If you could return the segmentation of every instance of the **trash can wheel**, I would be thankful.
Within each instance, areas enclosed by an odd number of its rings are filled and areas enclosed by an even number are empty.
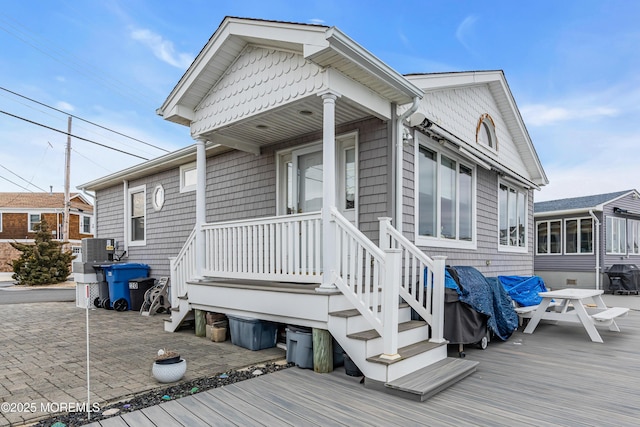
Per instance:
[[[102,308],[109,310],[111,310],[112,309],[110,300],[111,299],[107,298],[103,300],[101,300],[101,304]]]
[[[102,306],[101,301],[99,297],[96,297],[93,302],[94,306],[97,308],[101,308]]]
[[[122,298],[115,300],[113,304],[113,308],[117,311],[126,311],[128,308],[128,303],[126,299]]]

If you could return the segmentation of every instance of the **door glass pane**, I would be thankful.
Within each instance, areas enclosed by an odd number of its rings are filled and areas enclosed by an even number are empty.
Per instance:
[[[456,162],[444,156],[441,156],[441,196],[440,200],[441,206],[441,237],[455,239],[456,237],[456,225],[457,221],[456,214]]]
[[[459,232],[461,240],[472,240],[472,171],[471,169],[461,165],[460,168],[459,178],[460,198],[460,204],[459,208],[460,216]]]
[[[293,165],[291,161],[287,161],[285,164],[285,169],[286,195],[286,214],[292,214],[296,213],[296,209],[294,197],[293,181],[294,177],[293,170]]]
[[[436,160],[436,153],[420,146],[418,163],[419,173],[419,212],[418,225],[419,235],[426,236],[435,236],[436,224],[436,190],[437,182],[436,173],[437,169]]]
[[[517,208],[516,201],[517,203],[516,193],[514,189],[509,189],[508,200],[508,210],[509,232],[509,238],[508,245],[513,246],[517,246]]]
[[[345,209],[351,209],[355,208],[355,189],[356,184],[355,167],[355,148],[345,150]]]
[[[323,181],[322,152],[318,152],[298,156],[299,180],[299,187],[298,191],[299,197],[299,204],[300,212],[307,212],[320,211],[322,207]]]

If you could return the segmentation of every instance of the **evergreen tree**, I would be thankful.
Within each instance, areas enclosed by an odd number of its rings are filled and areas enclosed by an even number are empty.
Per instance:
[[[35,240],[34,244],[24,244],[16,242],[9,243],[13,247],[22,253],[19,258],[9,263],[13,268],[13,278],[18,284],[32,286],[58,283],[66,281],[70,273],[71,262],[75,256],[71,251],[65,251],[63,248],[64,242],[57,241],[53,240],[48,225],[44,219],[39,223],[33,227],[36,231]]]

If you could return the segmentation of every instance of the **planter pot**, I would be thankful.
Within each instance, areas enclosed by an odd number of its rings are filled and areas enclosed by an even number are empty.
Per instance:
[[[152,374],[156,380],[162,383],[168,383],[175,382],[179,380],[184,376],[186,372],[187,366],[186,360],[181,359],[176,363],[160,363],[154,362],[152,369]]]

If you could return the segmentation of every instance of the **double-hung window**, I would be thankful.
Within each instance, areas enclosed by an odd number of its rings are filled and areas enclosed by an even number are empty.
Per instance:
[[[130,221],[129,236],[130,245],[144,245],[146,237],[145,230],[146,204],[146,193],[145,186],[139,186],[141,187],[130,188],[128,192],[129,198],[129,217]]]
[[[606,254],[626,254],[626,221],[624,218],[610,217],[606,217]]]
[[[439,151],[429,146],[420,144],[417,149],[416,160],[416,217],[417,221],[416,234],[416,243],[424,245],[458,247],[469,247],[475,244],[475,226],[474,222],[475,202],[475,168],[460,161],[455,157]]]
[[[525,191],[506,183],[500,183],[499,188],[499,246],[503,248],[523,250],[526,250],[527,244],[527,195]]]
[[[91,216],[81,215],[80,218],[80,233],[83,234],[91,234]]]
[[[35,232],[36,230],[36,225],[39,225],[41,222],[41,214],[37,213],[29,213],[28,216],[28,231],[31,232]]]

